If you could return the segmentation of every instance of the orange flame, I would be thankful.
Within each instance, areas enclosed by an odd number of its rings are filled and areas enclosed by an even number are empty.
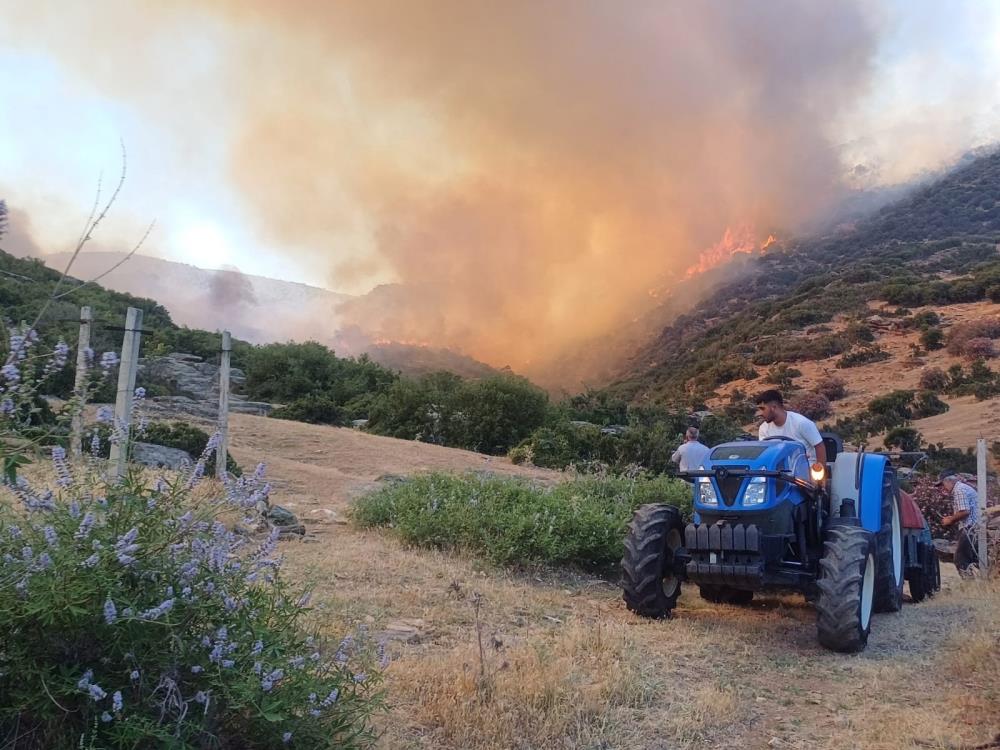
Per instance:
[[[772,245],[778,241],[771,233],[764,242],[758,246],[755,233],[747,224],[735,228],[727,227],[720,241],[701,253],[696,264],[687,269],[684,275],[684,279],[689,279],[726,263],[738,254],[751,254],[758,251],[762,254]]]
[[[399,345],[423,348],[428,348],[432,346],[431,342],[423,340],[389,339],[385,338],[377,338],[373,340],[373,344],[379,346],[384,346]]]

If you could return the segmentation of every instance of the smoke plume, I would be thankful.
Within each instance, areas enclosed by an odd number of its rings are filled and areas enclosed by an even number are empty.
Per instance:
[[[144,48],[124,79],[108,63],[95,67],[95,80],[165,118],[188,118],[228,143],[228,171],[259,233],[334,289],[372,288],[373,292],[343,304],[338,317],[374,339],[428,342],[527,373],[542,371],[582,342],[611,333],[654,303],[647,290],[682,275],[732,227],[752,227],[760,244],[773,232],[787,232],[825,212],[839,194],[842,169],[828,126],[866,91],[877,33],[861,1],[832,3],[786,0],[763,3],[566,0],[487,2],[444,0],[329,2],[318,0],[215,0],[136,10],[120,5],[109,50]],[[188,29],[205,29],[216,41],[213,55],[184,54],[192,43],[170,47]],[[212,124],[221,101],[231,114]],[[159,99],[150,92],[158,85],[170,95]]]

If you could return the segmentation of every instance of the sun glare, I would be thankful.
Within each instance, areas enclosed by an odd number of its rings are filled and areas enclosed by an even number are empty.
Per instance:
[[[182,226],[176,235],[173,243],[175,251],[184,261],[203,268],[218,268],[225,264],[234,262],[235,256],[230,242],[224,230],[212,221],[198,220]]]

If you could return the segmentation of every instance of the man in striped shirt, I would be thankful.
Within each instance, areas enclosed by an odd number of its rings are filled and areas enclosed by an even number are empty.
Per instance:
[[[958,525],[958,536],[954,562],[960,574],[965,577],[972,573],[970,567],[978,562],[974,538],[977,532],[979,520],[978,494],[975,488],[960,480],[954,470],[947,470],[940,473],[938,484],[952,495],[953,513],[941,519],[942,526]]]

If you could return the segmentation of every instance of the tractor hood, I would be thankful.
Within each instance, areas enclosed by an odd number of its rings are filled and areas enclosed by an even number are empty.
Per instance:
[[[727,442],[713,448],[701,468],[713,475],[694,478],[694,508],[698,513],[739,512],[754,512],[765,511],[785,502],[799,503],[805,498],[800,489],[791,484],[772,477],[752,476],[753,472],[786,472],[808,482],[809,464],[804,447],[797,442],[781,440]]]

